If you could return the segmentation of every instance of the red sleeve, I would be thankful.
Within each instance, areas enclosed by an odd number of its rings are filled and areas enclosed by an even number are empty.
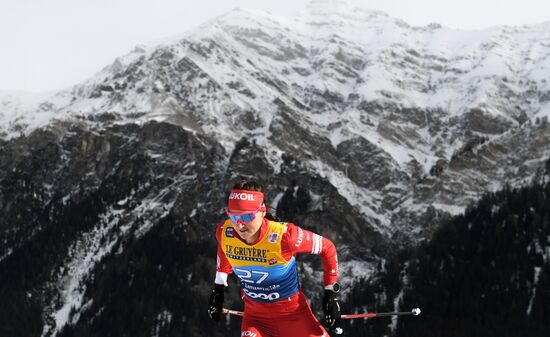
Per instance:
[[[222,223],[217,226],[216,231],[216,238],[218,242],[217,257],[217,264],[216,271],[218,272],[222,272],[227,274],[231,274],[232,272],[232,268],[225,254],[222,249],[221,244],[221,238],[223,227],[223,223]]]
[[[324,286],[337,282],[338,278],[338,264],[336,248],[330,240],[310,231],[301,228],[293,224],[289,223],[285,234],[282,240],[282,253],[284,258],[288,260],[289,259],[296,254],[301,253],[314,254],[321,255],[324,271]]]

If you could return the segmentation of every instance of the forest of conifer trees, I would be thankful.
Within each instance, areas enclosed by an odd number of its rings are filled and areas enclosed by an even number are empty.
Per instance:
[[[550,336],[550,327],[547,322],[550,312],[550,184],[544,183],[518,189],[507,188],[500,192],[487,194],[474,206],[467,209],[465,214],[454,218],[438,230],[432,239],[417,248],[405,250],[380,273],[374,282],[358,284],[353,290],[346,308],[359,308],[367,302],[370,310],[394,310],[392,300],[401,293],[400,310],[420,307],[424,310],[420,317],[399,319],[394,332],[397,337],[429,336],[436,337],[463,337]],[[381,336],[387,332],[390,320],[363,320],[350,325],[347,332],[354,336],[363,336],[367,331],[370,336]]]

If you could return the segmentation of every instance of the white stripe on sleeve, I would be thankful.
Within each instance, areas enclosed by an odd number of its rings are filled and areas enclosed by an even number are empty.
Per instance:
[[[314,254],[315,254],[317,243],[316,239],[315,239],[317,235],[318,234],[313,234],[312,241],[312,249],[311,253]]]
[[[216,272],[215,282],[216,284],[220,284],[226,286],[228,286],[227,282],[228,276],[228,274],[223,272]]]
[[[314,234],[313,237],[313,244],[312,253],[315,254],[320,254],[320,253],[322,250],[322,238],[320,235],[316,234]]]

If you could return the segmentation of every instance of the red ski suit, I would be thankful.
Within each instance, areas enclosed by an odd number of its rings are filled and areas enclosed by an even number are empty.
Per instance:
[[[338,264],[335,246],[330,240],[290,223],[278,223],[264,219],[258,240],[249,246],[234,232],[230,220],[217,226],[216,235],[218,242],[216,284],[226,284],[227,275],[233,272],[240,278],[245,307],[240,336],[261,337],[320,337],[329,335],[313,314],[298,284],[298,279],[294,256],[299,253],[315,254],[321,255],[324,269],[324,286],[338,282]]]

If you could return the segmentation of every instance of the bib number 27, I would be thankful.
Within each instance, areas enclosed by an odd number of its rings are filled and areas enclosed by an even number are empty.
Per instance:
[[[243,282],[251,283],[260,284],[269,276],[269,272],[254,271],[244,270],[246,269],[235,268],[235,271],[238,272],[237,275]]]

